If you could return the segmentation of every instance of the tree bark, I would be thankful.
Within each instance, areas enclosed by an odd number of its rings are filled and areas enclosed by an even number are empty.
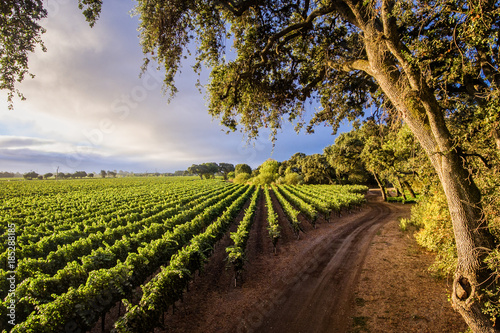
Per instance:
[[[404,180],[406,181],[403,181],[403,184],[406,189],[407,189],[410,194],[410,196],[414,199],[416,199],[416,197],[415,193],[412,188],[408,181]]]
[[[395,184],[393,184],[393,187],[395,191],[395,195],[393,196],[398,197],[402,196],[401,195],[400,189],[399,186],[398,186]]]
[[[385,203],[387,200],[387,195],[385,186],[380,182],[378,175],[374,172],[372,172],[377,183],[381,191],[383,200]]]
[[[402,196],[405,201],[407,200],[406,196],[404,192],[404,188],[403,187],[399,176],[396,176],[398,190],[399,194],[396,196]]]
[[[496,147],[499,151],[500,149],[500,131],[497,129],[495,127],[492,131],[493,136],[496,144]],[[497,125],[498,127],[498,124]]]
[[[484,307],[483,288],[489,285],[490,272],[486,269],[483,260],[494,244],[493,239],[486,226],[481,211],[481,195],[469,172],[464,168],[460,148],[453,145],[452,137],[445,123],[444,114],[430,88],[425,85],[425,79],[418,71],[399,63],[404,61],[403,57],[399,58],[397,54],[392,58],[387,56],[388,52],[395,54],[393,49],[384,46],[377,29],[367,29],[365,33],[365,44],[370,66],[367,73],[371,74],[422,145],[437,173],[444,190],[451,216],[457,248],[458,264],[454,279],[452,299],[453,305],[474,332],[498,332],[486,315],[481,311]],[[398,67],[394,62],[394,58],[398,60]]]
[[[444,126],[437,126],[435,131],[425,130],[426,123],[415,123],[410,114],[411,111],[402,109],[402,115],[409,124],[424,148],[432,163],[438,175],[446,196],[454,231],[458,257],[458,263],[453,286],[452,302],[455,309],[460,312],[471,329],[475,332],[496,332],[489,319],[480,311],[483,307],[480,299],[484,293],[481,289],[490,275],[484,266],[483,260],[487,254],[488,250],[493,248],[493,239],[486,226],[481,211],[481,195],[470,174],[463,166],[459,150],[451,146],[451,139],[447,130]],[[429,141],[434,142],[433,146],[424,144]],[[449,143],[443,146],[440,141]]]

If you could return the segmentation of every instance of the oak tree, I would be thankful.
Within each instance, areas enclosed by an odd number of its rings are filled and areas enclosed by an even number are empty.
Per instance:
[[[228,174],[235,171],[235,167],[233,164],[227,163],[219,163],[218,166],[218,172],[223,175],[224,180],[227,180],[228,178]]]
[[[314,184],[334,184],[335,174],[335,170],[329,162],[327,157],[323,154],[312,154],[304,157],[301,161],[300,166],[301,174],[303,177],[305,183]]]
[[[235,167],[235,174],[236,176],[241,173],[251,174],[252,173],[252,169],[249,165],[245,164],[237,164]]]
[[[334,144],[324,148],[324,154],[328,159],[330,165],[335,169],[336,177],[340,184],[353,183],[365,183],[367,180],[367,175],[368,173],[360,156],[364,146],[363,140],[357,136],[356,132],[352,131],[351,132],[343,133],[336,139]]]

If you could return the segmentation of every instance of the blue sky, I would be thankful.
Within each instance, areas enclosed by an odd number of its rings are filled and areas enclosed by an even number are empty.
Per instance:
[[[274,151],[266,131],[253,143],[247,144],[245,134],[238,132],[225,134],[225,128],[208,115],[205,98],[195,86],[197,76],[186,63],[176,81],[179,92],[169,104],[161,89],[162,73],[149,70],[143,77],[139,78],[143,58],[137,31],[137,19],[129,14],[135,2],[112,0],[104,1],[101,17],[93,29],[89,27],[73,0],[53,0],[45,2],[50,14],[41,24],[48,30],[42,37],[48,50],[45,54],[38,50],[30,56],[30,71],[37,76],[33,79],[28,78],[18,86],[28,101],[14,100],[14,110],[8,110],[7,92],[0,92],[0,171],[36,171],[40,173],[53,172],[58,166],[62,172],[112,170],[172,172],[185,169],[194,163],[212,162],[246,163],[255,168],[270,157],[282,162],[298,151],[308,154],[321,153],[324,147],[335,142],[330,128],[318,127],[314,135],[296,134],[290,123],[279,133]]]

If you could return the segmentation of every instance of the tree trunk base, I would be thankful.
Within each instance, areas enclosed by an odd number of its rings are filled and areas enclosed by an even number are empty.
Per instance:
[[[480,303],[483,295],[480,289],[474,278],[468,278],[463,274],[457,272],[454,279],[452,295],[452,304],[454,309],[461,314],[467,324],[474,333],[489,333],[500,332],[499,328],[494,328],[493,324],[485,314],[481,310],[485,305]]]

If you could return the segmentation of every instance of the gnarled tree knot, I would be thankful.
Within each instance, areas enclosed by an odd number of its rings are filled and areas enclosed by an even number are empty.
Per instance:
[[[458,299],[462,300],[463,301],[467,299],[471,293],[472,289],[470,284],[467,278],[463,277],[459,277],[455,285],[455,293]]]

